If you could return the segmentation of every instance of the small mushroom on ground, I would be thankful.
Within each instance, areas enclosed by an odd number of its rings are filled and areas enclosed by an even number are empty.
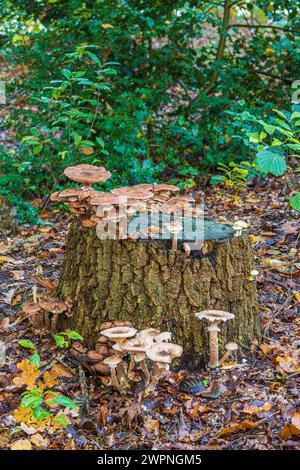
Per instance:
[[[225,311],[219,310],[205,310],[195,314],[199,320],[206,319],[210,324],[208,328],[209,336],[210,356],[209,363],[209,367],[214,368],[219,367],[219,354],[218,337],[218,333],[220,330],[218,326],[221,322],[225,322],[228,320],[235,318],[234,314]]]
[[[98,167],[93,165],[85,164],[81,164],[76,166],[66,168],[64,171],[65,176],[66,176],[73,181],[84,184],[84,189],[90,189],[93,183],[105,182],[111,175],[109,171],[108,171],[103,167]]]
[[[38,303],[36,303],[32,301],[28,301],[22,306],[22,310],[28,315],[28,318],[30,323],[34,328],[39,329],[44,328],[44,319],[43,312]]]
[[[242,234],[242,230],[247,228],[248,226],[248,224],[242,220],[239,220],[234,223],[233,228],[235,231],[235,235],[236,237],[241,235]]]
[[[146,354],[148,358],[152,360],[154,364],[152,369],[151,380],[147,390],[154,391],[161,377],[164,370],[167,370],[173,359],[181,356],[183,352],[183,348],[181,346],[171,343],[167,343],[159,343],[154,346],[151,346],[146,349]]]
[[[39,306],[46,312],[49,313],[47,314],[52,313],[52,317],[50,318],[48,314],[46,319],[44,320],[46,320],[51,333],[55,333],[57,326],[59,315],[67,311],[68,307],[64,302],[58,299],[46,299],[48,300],[43,300],[39,302]]]
[[[191,253],[191,249],[189,244],[186,242],[183,243],[183,248],[185,252],[187,257],[189,257]]]
[[[118,357],[120,356],[114,355],[116,356],[110,356],[103,360],[103,364],[108,366],[110,368],[111,378],[111,385],[115,388],[121,393],[123,392],[122,387],[122,386],[119,382],[116,370],[117,366],[122,362],[122,358]]]
[[[225,349],[226,351],[220,361],[221,366],[226,360],[232,356],[236,362],[237,356],[236,358],[237,354],[238,347],[237,343],[233,342],[227,342],[229,343],[225,344]]]
[[[179,232],[183,229],[183,225],[178,221],[175,220],[175,221],[165,224],[165,226],[173,236],[172,245],[172,250],[177,250],[178,236]]]

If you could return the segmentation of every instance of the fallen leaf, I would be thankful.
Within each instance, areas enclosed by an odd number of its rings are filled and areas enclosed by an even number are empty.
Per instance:
[[[36,281],[39,284],[47,289],[51,290],[51,291],[55,289],[57,286],[56,282],[52,281],[53,280],[46,279],[40,276],[36,275],[32,275],[31,278],[32,279]]]
[[[254,414],[259,413],[263,411],[269,411],[272,407],[272,405],[271,404],[267,402],[261,406],[255,405],[245,405],[242,411],[243,412],[249,414]]]
[[[11,450],[32,450],[32,446],[30,441],[27,439],[20,439],[16,441],[10,446]]]
[[[34,363],[30,363],[28,359],[24,359],[19,364],[18,362],[17,367],[21,372],[21,374],[17,376],[13,379],[13,383],[16,385],[26,385],[26,390],[30,390],[37,386],[36,385],[36,379],[40,376],[41,372],[40,371],[35,369],[35,365]]]
[[[249,421],[246,420],[239,423],[232,423],[229,427],[225,428],[224,428],[220,431],[221,435],[226,434],[233,433],[242,430],[249,429],[253,429],[257,427],[257,423],[250,421]]]
[[[32,444],[34,444],[37,449],[40,449],[47,448],[49,443],[48,439],[43,437],[40,433],[36,433],[38,434],[33,435],[30,440],[31,440]]]

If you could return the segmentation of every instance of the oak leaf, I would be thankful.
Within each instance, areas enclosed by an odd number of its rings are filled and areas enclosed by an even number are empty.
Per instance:
[[[25,359],[21,361],[21,362],[17,364],[17,368],[21,371],[21,374],[17,376],[13,379],[13,383],[16,385],[26,385],[26,390],[31,390],[36,387],[36,381],[38,377],[39,377],[41,373],[40,370],[36,370],[36,367],[34,363],[30,363],[28,359]]]

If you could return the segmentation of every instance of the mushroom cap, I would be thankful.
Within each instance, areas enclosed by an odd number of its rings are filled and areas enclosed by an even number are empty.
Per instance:
[[[180,357],[183,352],[183,348],[179,345],[171,343],[167,343],[158,343],[153,346],[149,346],[146,350],[147,357],[154,362],[158,362],[170,364],[173,358]]]
[[[157,343],[170,341],[172,337],[172,333],[170,332],[163,332],[158,335],[154,337],[154,341],[157,342]]]
[[[116,355],[112,355],[114,356],[110,356],[105,359],[104,359],[102,363],[109,366],[111,368],[115,368],[121,361],[122,363],[122,358]]]
[[[67,167],[64,171],[65,176],[66,176],[73,181],[84,184],[91,184],[100,182],[104,182],[111,176],[110,172],[103,167],[98,167],[93,165],[85,164],[81,164],[76,166],[71,167]]]
[[[144,341],[146,338],[150,338],[152,339],[160,334],[159,330],[157,330],[153,328],[150,328],[142,330],[141,331],[137,333],[136,338],[138,340]]]
[[[39,306],[44,310],[51,313],[62,313],[66,311],[67,309],[67,307],[65,303],[58,299],[46,299],[48,300],[43,300],[39,302]]]
[[[55,192],[50,195],[50,199],[52,202],[56,202],[60,201],[60,191],[57,191]]]
[[[29,314],[33,314],[38,313],[41,309],[38,303],[36,303],[32,301],[29,301],[24,304],[23,303],[22,309],[25,313]]]
[[[230,343],[225,344],[225,349],[229,352],[235,351],[239,348],[238,347],[237,343],[233,342],[228,342]]]
[[[82,191],[80,188],[67,188],[59,193],[59,200],[64,199],[72,198],[74,197],[78,198]]]
[[[91,199],[90,204],[93,205],[99,206],[100,205],[105,205],[122,204],[127,202],[127,198],[123,196],[119,196],[111,193],[102,193],[102,194],[95,197]]]
[[[203,310],[205,311],[197,312],[195,315],[199,320],[206,319],[211,322],[224,322],[230,319],[236,318],[235,317],[235,315],[229,312],[221,310]]]
[[[241,229],[245,229],[249,226],[248,225],[245,221],[241,220],[238,220],[234,223],[233,228],[239,229],[239,228]]]
[[[153,193],[151,191],[144,189],[138,188],[134,186],[130,187],[123,187],[112,190],[112,193],[117,196],[126,196],[127,198],[134,199],[145,200],[150,199],[153,197]]]
[[[154,192],[158,192],[163,191],[163,192],[167,191],[174,192],[181,191],[179,190],[181,189],[174,185],[164,184],[157,184],[153,185],[153,190]]]
[[[110,340],[118,342],[134,336],[137,332],[138,331],[134,328],[130,327],[123,326],[125,327],[115,327],[103,330],[101,332],[102,335],[108,337]]]
[[[143,339],[133,338],[133,339],[125,341],[120,345],[122,350],[124,351],[133,352],[145,352],[146,348]]]
[[[170,233],[176,234],[180,232],[182,230],[183,226],[181,222],[175,220],[175,221],[168,223],[164,224],[167,229],[168,229]]]

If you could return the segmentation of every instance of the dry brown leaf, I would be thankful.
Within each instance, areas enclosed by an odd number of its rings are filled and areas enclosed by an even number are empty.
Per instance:
[[[226,434],[233,433],[242,430],[248,429],[252,429],[257,427],[257,423],[250,421],[246,420],[239,423],[233,423],[229,426],[231,427],[223,428],[221,431],[221,435]]]
[[[79,151],[85,155],[92,155],[94,152],[94,150],[90,148],[87,148],[81,147],[77,149],[79,150]],[[102,26],[103,28],[103,25]]]
[[[245,413],[250,414],[254,414],[259,413],[263,411],[268,411],[272,408],[272,404],[270,404],[268,402],[261,406],[253,405],[245,405],[242,411]]]
[[[43,375],[43,381],[40,381],[39,384],[39,388],[42,390],[50,389],[56,386],[59,382],[57,379],[57,373],[53,368],[49,371],[45,371]]]
[[[55,289],[57,287],[56,282],[53,281],[48,279],[44,279],[43,277],[36,275],[31,276],[31,278],[37,282],[39,284],[47,289],[51,290],[51,291]]]
[[[27,439],[20,439],[16,441],[10,446],[11,450],[17,451],[18,450],[32,450],[32,446],[30,441]]]
[[[37,386],[36,385],[36,379],[40,376],[41,372],[39,370],[35,370],[35,364],[30,363],[28,359],[24,359],[19,364],[18,362],[17,367],[21,372],[21,374],[17,376],[13,379],[13,383],[16,385],[26,385],[26,390],[30,390]]]
[[[0,329],[3,329],[4,330],[8,328],[9,326],[9,319],[10,318],[6,317],[0,320]]]
[[[32,444],[34,444],[37,449],[40,449],[47,448],[49,443],[48,439],[43,437],[40,433],[36,433],[38,434],[33,435],[30,440],[31,440]]]
[[[74,373],[73,372],[70,368],[64,365],[59,363],[55,363],[52,367],[53,374],[54,373],[56,373],[56,376],[59,377],[65,377],[70,378],[74,377]]]
[[[300,367],[299,366],[295,360],[289,356],[285,356],[283,357],[277,356],[276,360],[283,371],[287,373],[294,373],[300,371]]]
[[[147,419],[144,424],[144,427],[147,432],[149,432],[158,433],[159,427],[159,421],[155,419]]]

